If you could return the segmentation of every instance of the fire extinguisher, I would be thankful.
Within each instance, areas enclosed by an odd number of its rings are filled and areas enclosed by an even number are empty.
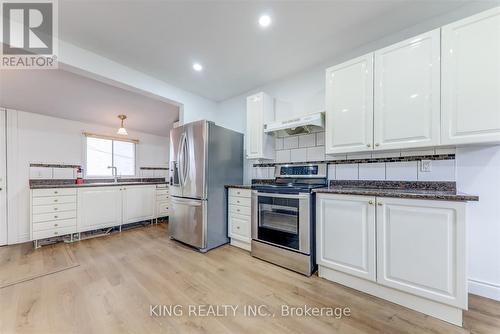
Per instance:
[[[77,168],[76,179],[76,184],[81,184],[85,183],[83,181],[83,171],[81,167],[79,167]]]

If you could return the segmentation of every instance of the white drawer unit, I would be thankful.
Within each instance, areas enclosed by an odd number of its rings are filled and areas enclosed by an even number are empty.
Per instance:
[[[77,233],[77,189],[73,188],[49,188],[47,189],[35,189],[31,191],[30,222],[30,237],[35,243],[35,247],[38,247],[38,240],[43,239],[67,235],[71,235],[71,240],[73,233]]]
[[[157,185],[156,188],[156,201],[155,216],[156,222],[158,222],[158,218],[170,216],[170,197],[169,192],[168,185]]]
[[[251,189],[229,188],[228,191],[228,233],[231,240],[231,245],[242,248],[249,251],[251,250]]]

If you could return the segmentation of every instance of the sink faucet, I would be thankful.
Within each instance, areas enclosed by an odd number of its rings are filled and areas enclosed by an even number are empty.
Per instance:
[[[114,183],[117,183],[117,167],[113,166],[108,166],[108,169],[112,169],[112,173],[114,178]]]

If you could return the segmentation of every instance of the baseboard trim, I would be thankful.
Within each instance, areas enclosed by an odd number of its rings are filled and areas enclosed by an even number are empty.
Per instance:
[[[230,244],[233,246],[244,249],[244,250],[251,251],[251,244],[248,242],[243,241],[233,238],[231,238]]]
[[[463,326],[463,310],[459,308],[447,305],[400,291],[380,285],[374,282],[359,278],[346,274],[321,266],[318,267],[318,276],[326,279],[346,286],[394,303],[433,317],[437,318],[455,325],[461,327]]]
[[[473,279],[469,279],[468,281],[469,293],[477,295],[498,301],[500,301],[500,285],[495,284],[479,280]]]

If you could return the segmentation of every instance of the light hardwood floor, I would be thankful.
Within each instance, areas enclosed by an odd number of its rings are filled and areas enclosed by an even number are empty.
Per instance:
[[[62,243],[36,250],[48,254],[69,249],[80,266],[12,286],[0,289],[0,333],[191,333],[367,333],[500,333],[500,303],[470,295],[470,310],[464,313],[465,329],[460,328],[382,300],[327,281],[316,276],[308,278],[265,262],[252,258],[247,252],[227,245],[204,254],[197,253],[176,242],[168,240],[165,223],[68,245]],[[245,317],[239,311],[235,317],[191,317],[186,314],[179,317],[150,317],[150,304],[174,305],[179,303],[187,314],[189,304],[234,305],[265,305],[276,317]],[[282,304],[327,307],[350,307],[351,316],[340,319],[329,317],[281,317],[280,308]]]

